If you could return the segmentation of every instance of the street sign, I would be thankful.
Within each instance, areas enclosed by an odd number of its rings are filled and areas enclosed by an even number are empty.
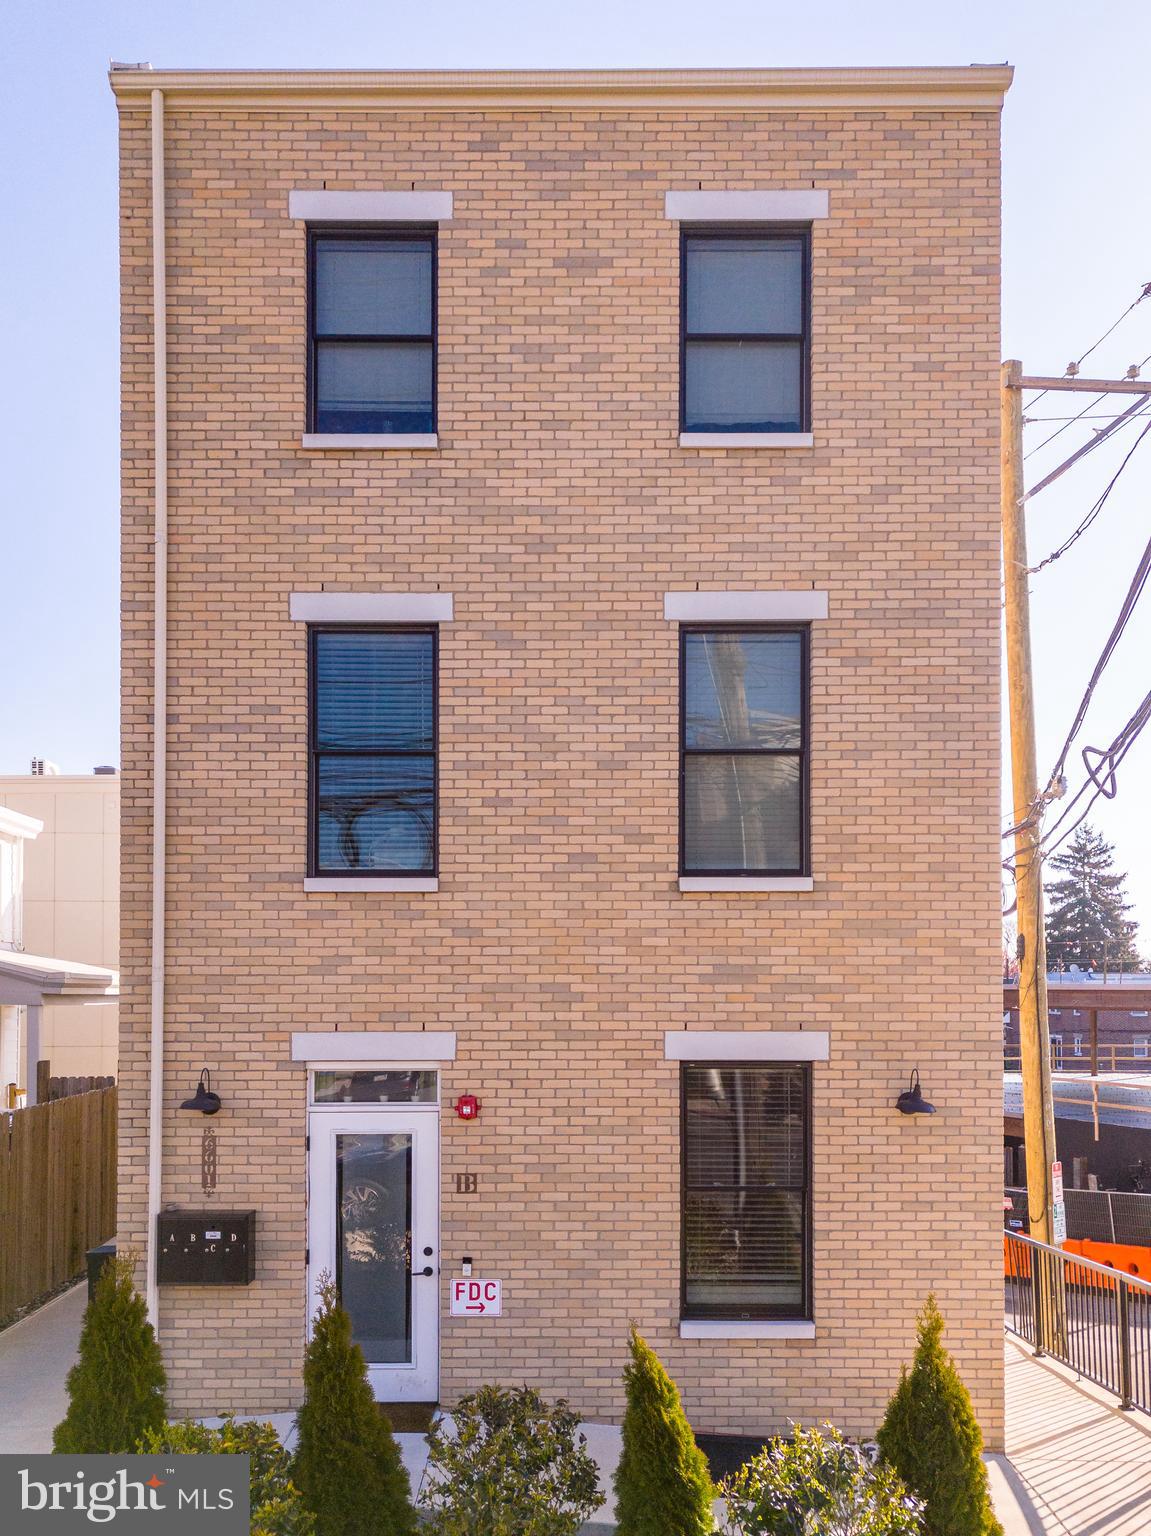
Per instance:
[[[502,1280],[459,1279],[451,1281],[450,1296],[450,1312],[452,1316],[477,1317],[502,1315]]]
[[[1051,1164],[1052,1186],[1052,1195],[1053,1203],[1057,1206],[1064,1205],[1063,1173],[1061,1161],[1056,1161]]]
[[[1052,1241],[1054,1246],[1061,1246],[1067,1239],[1067,1226],[1065,1206],[1061,1198],[1054,1204],[1053,1213],[1053,1228]]]

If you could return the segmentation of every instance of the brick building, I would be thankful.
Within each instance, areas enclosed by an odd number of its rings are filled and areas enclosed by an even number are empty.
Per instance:
[[[626,1323],[634,1317],[667,1362],[699,1429],[754,1431],[826,1415],[851,1432],[873,1431],[932,1286],[991,1445],[1001,1439],[999,945],[997,416],[1000,107],[1009,69],[566,73],[194,73],[114,68],[122,147],[124,608],[122,1242],[143,1249],[176,1409],[269,1411],[297,1403],[309,1291],[322,1269],[337,1272],[381,1400],[446,1401],[486,1380],[531,1381],[594,1419],[618,1419]],[[172,1207],[213,1231],[211,1212],[256,1211],[255,1279],[245,1287],[169,1284],[148,1234]],[[452,1316],[451,1293],[469,1275],[502,1282],[502,1309]],[[893,1105],[915,1067],[938,1114],[904,1118]],[[207,1067],[224,1107],[212,1120],[179,1108]]]

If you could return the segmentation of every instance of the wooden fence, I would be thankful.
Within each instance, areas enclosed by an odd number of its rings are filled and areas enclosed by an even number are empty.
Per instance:
[[[0,1115],[0,1322],[84,1272],[86,1250],[114,1237],[116,1196],[116,1088],[111,1086]]]

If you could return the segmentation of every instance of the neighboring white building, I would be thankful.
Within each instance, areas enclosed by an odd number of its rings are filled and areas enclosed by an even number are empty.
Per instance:
[[[6,1105],[12,1086],[34,1092],[35,1061],[48,1059],[53,1076],[112,1076],[116,1074],[118,1013],[116,998],[119,939],[119,778],[113,771],[84,775],[56,775],[50,771],[0,777],[0,1092]]]

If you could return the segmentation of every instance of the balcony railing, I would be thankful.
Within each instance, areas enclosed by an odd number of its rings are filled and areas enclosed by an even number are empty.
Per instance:
[[[1151,1077],[1151,1033],[1146,1047],[1130,1041],[1110,1044],[1100,1043],[1093,1048],[1088,1040],[1077,1047],[1072,1044],[1052,1042],[1050,1056],[1052,1070],[1070,1073],[1099,1074],[1144,1074]],[[1018,1044],[1004,1046],[1004,1072],[1021,1072],[1021,1056]]]
[[[1038,1355],[1050,1355],[1120,1399],[1121,1406],[1151,1412],[1151,1284],[1017,1233],[1005,1233],[1005,1324],[1008,1332],[1028,1343]]]

